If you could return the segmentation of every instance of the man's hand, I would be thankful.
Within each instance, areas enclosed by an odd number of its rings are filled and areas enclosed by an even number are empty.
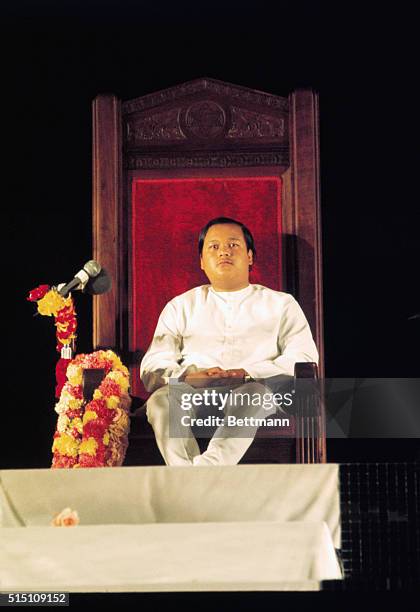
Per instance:
[[[205,371],[208,376],[218,378],[224,378],[229,377],[229,374],[227,370],[224,370],[219,367],[215,367],[208,369]]]
[[[248,372],[241,368],[239,369],[230,369],[226,371],[230,377],[236,378],[242,381],[243,381],[244,377],[248,374]]]
[[[203,388],[217,385],[219,378],[224,378],[228,376],[226,372],[219,368],[215,367],[207,370],[203,370],[195,372],[190,373],[185,376],[184,381],[191,386],[198,388]]]
[[[243,369],[234,369],[224,370],[219,367],[213,367],[206,370],[191,373],[186,376],[184,380],[187,384],[198,388],[212,386],[216,386],[225,383],[231,384],[235,382],[242,384],[244,380],[244,376],[248,373]],[[228,381],[223,381],[219,379],[231,379]]]

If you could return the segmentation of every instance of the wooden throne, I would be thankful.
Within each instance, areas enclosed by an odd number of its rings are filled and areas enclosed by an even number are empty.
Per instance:
[[[209,282],[199,267],[197,244],[199,230],[214,216],[234,217],[249,227],[255,237],[257,256],[249,281],[294,294],[303,309],[310,324],[320,354],[319,377],[323,378],[321,235],[319,189],[319,130],[317,94],[310,90],[297,90],[283,97],[207,78],[202,78],[131,100],[122,102],[112,95],[99,95],[93,102],[93,255],[107,270],[113,279],[112,291],[94,298],[93,348],[114,348],[131,368],[131,392],[136,406],[148,397],[139,379],[139,362],[151,341],[160,311],[171,298],[195,286]],[[296,415],[296,426],[300,432],[293,448],[283,440],[280,453],[278,435],[254,442],[249,452],[250,461],[326,461],[322,403],[318,402],[315,412],[316,440],[309,443],[304,433],[307,414]],[[143,448],[148,424],[133,417],[131,443]],[[314,369],[304,365],[295,373],[314,376]]]

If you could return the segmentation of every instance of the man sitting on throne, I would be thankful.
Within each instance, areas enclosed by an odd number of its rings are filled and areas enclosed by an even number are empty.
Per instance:
[[[198,286],[175,297],[166,304],[159,318],[153,339],[140,365],[140,376],[147,390],[152,393],[146,404],[147,418],[154,431],[158,447],[167,465],[189,466],[237,464],[251,444],[261,419],[284,410],[280,393],[272,393],[285,388],[285,382],[293,379],[295,362],[318,362],[318,353],[305,315],[292,295],[249,282],[249,276],[256,254],[253,235],[242,222],[226,217],[217,217],[208,222],[200,233],[198,243],[201,269],[205,272],[210,284]],[[201,452],[191,426],[203,406],[208,406],[216,428],[205,451]],[[239,422],[248,424],[246,428],[235,424]]]

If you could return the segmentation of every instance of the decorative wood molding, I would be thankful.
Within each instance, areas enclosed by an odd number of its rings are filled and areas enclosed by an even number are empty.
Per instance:
[[[124,169],[130,170],[143,169],[197,168],[261,167],[264,166],[288,166],[289,162],[289,154],[287,148],[276,152],[236,152],[232,151],[228,152],[217,152],[182,154],[169,153],[165,154],[145,155],[140,153],[131,153],[125,156],[124,161]]]
[[[174,141],[185,140],[186,138],[181,129],[180,124],[181,107],[177,107],[167,111],[142,117],[136,117],[128,120],[126,124],[126,139],[129,147],[145,145],[152,143],[166,143]]]
[[[206,78],[202,78],[188,82],[131,100],[127,101],[122,104],[122,112],[123,116],[142,111],[202,93],[202,92],[209,93],[234,100],[238,100],[252,104],[282,111],[288,113],[289,105],[287,98],[261,92],[214,79]]]
[[[200,79],[124,103],[122,117],[124,124],[124,168],[130,170],[142,169],[223,168],[236,167],[287,166],[289,162],[289,120],[288,101],[284,98],[209,79]]]
[[[201,139],[211,139],[223,134],[226,123],[226,112],[219,104],[211,100],[196,101],[188,107],[185,112],[185,128],[194,136]]]
[[[276,117],[255,112],[248,109],[232,106],[231,109],[231,125],[227,134],[227,137],[233,140],[248,139],[261,139],[272,142],[273,141],[283,140],[285,135],[285,117]]]

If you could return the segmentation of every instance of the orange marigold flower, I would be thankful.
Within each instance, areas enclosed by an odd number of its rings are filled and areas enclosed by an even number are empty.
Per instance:
[[[100,384],[99,390],[105,398],[113,396],[121,397],[122,391],[120,385],[116,382],[112,380],[105,380]]]

